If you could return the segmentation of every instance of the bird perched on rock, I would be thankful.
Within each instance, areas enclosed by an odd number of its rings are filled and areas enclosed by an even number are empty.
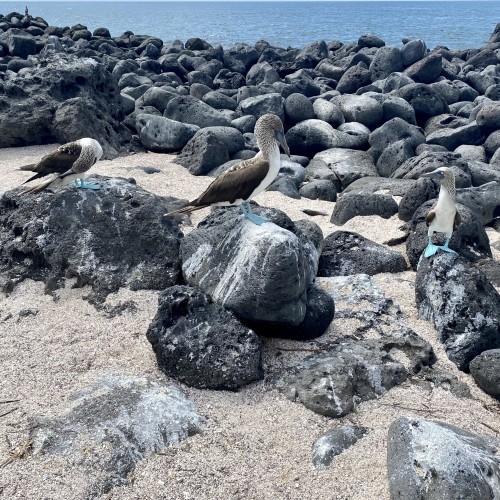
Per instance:
[[[452,253],[457,253],[448,247],[449,241],[454,230],[460,223],[461,219],[455,204],[455,177],[452,169],[447,167],[440,167],[433,171],[421,175],[421,177],[428,177],[436,180],[441,184],[438,200],[433,206],[426,216],[426,222],[428,226],[428,235],[429,241],[424,253],[424,257],[429,257],[435,254],[438,249]],[[433,245],[432,238],[434,232],[440,232],[445,234],[446,240],[443,246]]]
[[[91,138],[84,138],[62,145],[52,152],[42,158],[38,163],[24,166],[19,169],[37,173],[22,184],[25,184],[33,180],[41,178],[46,176],[50,176],[47,180],[25,191],[24,193],[38,193],[52,186],[66,185],[74,181],[77,188],[86,189],[99,189],[101,185],[94,183],[88,183],[83,180],[84,175],[102,156],[103,152],[99,142]]]
[[[286,154],[290,156],[289,149],[285,139],[283,125],[279,117],[273,114],[265,114],[258,119],[255,126],[255,136],[260,150],[253,158],[239,162],[217,177],[199,197],[177,210],[164,215],[168,216],[178,213],[187,213],[210,206],[239,206],[245,216],[259,226],[268,220],[253,213],[250,208],[249,201],[268,187],[276,177],[280,169],[281,163],[279,145],[281,145]]]

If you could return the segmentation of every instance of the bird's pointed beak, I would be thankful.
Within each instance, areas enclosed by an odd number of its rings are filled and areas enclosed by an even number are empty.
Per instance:
[[[433,171],[429,172],[426,172],[420,175],[420,177],[431,178],[436,178],[437,176],[437,171]]]
[[[286,141],[284,133],[282,131],[278,131],[275,135],[277,140],[282,147],[287,156],[290,157],[290,151]]]

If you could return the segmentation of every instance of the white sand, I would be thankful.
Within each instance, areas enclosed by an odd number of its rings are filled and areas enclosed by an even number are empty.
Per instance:
[[[392,421],[401,416],[417,416],[446,421],[476,433],[497,435],[500,430],[498,403],[478,389],[470,376],[461,372],[449,361],[430,324],[417,319],[414,298],[414,271],[402,273],[378,275],[373,280],[398,302],[406,316],[407,325],[432,344],[439,360],[437,366],[455,375],[471,389],[474,399],[461,399],[442,389],[426,390],[407,383],[390,391],[380,399],[360,404],[356,412],[340,419],[329,419],[315,414],[301,405],[289,401],[266,382],[258,382],[235,393],[206,391],[183,387],[207,421],[205,431],[160,454],[154,454],[141,461],[130,477],[130,485],[113,490],[106,498],[125,499],[342,499],[356,500],[387,499],[386,454],[387,430]],[[145,333],[156,311],[157,292],[122,290],[107,299],[110,306],[130,299],[136,302],[137,310],[110,319],[83,300],[88,290],[70,288],[71,283],[57,293],[57,302],[43,293],[43,284],[26,280],[8,298],[0,294],[0,400],[20,399],[17,403],[0,404],[0,415],[11,409],[16,410],[0,419],[0,463],[9,457],[9,442],[16,449],[27,441],[29,418],[34,415],[55,415],[66,409],[66,398],[109,370],[161,380],[167,379],[159,370]],[[28,455],[0,469],[0,499],[79,499],[87,481],[84,472],[62,457],[33,457]],[[191,176],[185,169],[170,162],[172,156],[149,153],[100,162],[94,169],[96,173],[112,176],[134,177],[139,185],[154,193],[192,199],[211,182],[210,178]],[[324,431],[350,422],[370,428],[369,434],[335,460],[330,470],[315,471],[311,461],[311,445]],[[334,203],[291,199],[276,192],[265,192],[256,198],[260,204],[282,209],[294,220],[308,217],[300,210],[310,208],[326,212],[325,216],[312,217],[321,227],[325,236],[339,228],[328,222]],[[34,161],[55,146],[0,149],[0,192],[15,187],[30,175],[15,168]],[[398,218],[358,217],[342,226],[380,243],[401,235]],[[265,339],[264,362],[268,374],[300,357],[292,353],[277,358],[277,347],[297,347],[298,343],[280,339]],[[335,320],[323,340],[337,333],[344,333],[349,326],[342,320]],[[160,167],[161,173],[147,175],[136,166]],[[19,318],[19,312],[27,308],[37,310],[37,314]],[[195,224],[208,214],[208,208],[192,216]],[[489,229],[490,238],[498,240],[498,234]]]

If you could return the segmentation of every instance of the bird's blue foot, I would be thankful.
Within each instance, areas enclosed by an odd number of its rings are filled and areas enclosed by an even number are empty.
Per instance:
[[[435,245],[432,242],[430,238],[427,246],[424,252],[424,257],[428,258],[429,257],[436,254],[436,252],[440,249],[446,252],[451,253],[458,253],[448,247],[449,240],[446,240],[445,244],[443,246]]]
[[[262,217],[257,215],[252,212],[250,206],[248,203],[249,202],[245,202],[240,205],[240,208],[246,218],[247,218],[255,224],[259,226],[268,221],[269,220],[264,217]]]
[[[98,183],[93,183],[84,181],[86,180],[80,179],[76,179],[74,182],[76,188],[81,189],[86,189],[97,190],[101,189],[101,185]]]
[[[438,248],[440,248],[444,251],[450,253],[451,253],[457,254],[457,252],[449,248],[448,243],[449,243],[449,239],[448,239],[444,242],[446,243],[442,246]]]
[[[424,257],[428,258],[429,257],[436,254],[436,253],[440,247],[436,245],[434,245],[429,239],[429,242],[424,252]]]

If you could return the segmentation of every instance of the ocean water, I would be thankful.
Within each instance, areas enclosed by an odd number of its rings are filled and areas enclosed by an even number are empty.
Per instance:
[[[328,42],[337,39],[345,43],[355,41],[362,34],[371,33],[380,37],[389,45],[399,45],[403,37],[421,37],[430,49],[440,44],[452,49],[476,48],[485,44],[500,18],[500,1],[342,1],[322,2],[308,1],[286,2],[282,1],[256,2],[239,1],[213,2],[144,1],[116,2],[35,1],[24,0],[16,2],[0,2],[0,13],[5,14],[13,11],[22,12],[27,3],[31,15],[44,17],[51,26],[71,26],[78,23],[86,25],[91,31],[99,27],[107,27],[114,37],[128,30],[138,34],[156,35],[165,41],[177,39],[184,41],[192,37],[199,37],[213,44],[220,44],[226,48],[238,42],[253,44],[262,38],[274,45],[284,47],[302,47],[315,40],[322,39]]]

